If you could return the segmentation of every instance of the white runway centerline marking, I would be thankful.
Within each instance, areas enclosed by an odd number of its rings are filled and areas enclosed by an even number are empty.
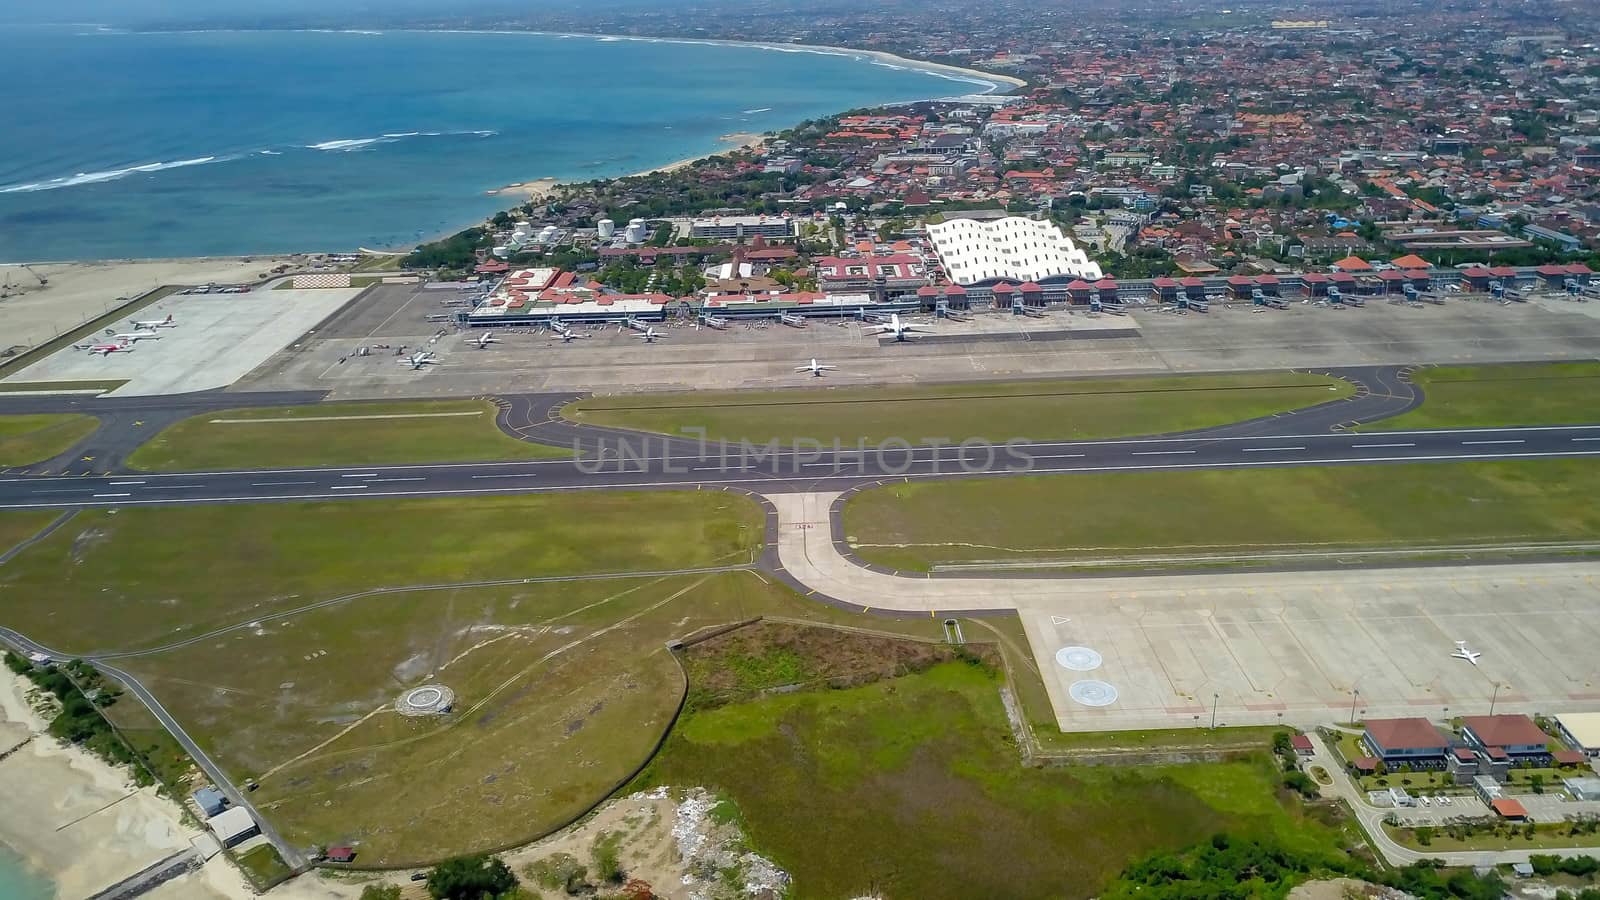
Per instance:
[[[1379,448],[1412,447],[1416,446],[1415,443],[1370,443],[1366,444],[1353,444],[1350,446],[1354,449]]]
[[[373,483],[394,482],[413,482],[427,480],[422,475],[415,477],[405,477],[383,478],[377,478],[371,479]]]
[[[1168,455],[1183,454],[1192,454],[1198,451],[1192,450],[1174,450],[1152,451],[1133,451],[1130,455],[1139,456]]]
[[[97,493],[92,496],[95,498],[115,498],[130,497],[132,493]]]
[[[1295,446],[1293,447],[1274,447],[1252,448],[1243,448],[1243,452],[1277,452],[1302,451],[1306,449],[1304,446]]]
[[[1519,439],[1508,439],[1506,440],[1465,441],[1461,441],[1462,445],[1493,445],[1520,444],[1526,441]]]
[[[307,480],[305,481],[290,481],[262,482],[252,483],[252,486],[284,486],[307,485],[317,483],[314,481]]]
[[[343,474],[339,477],[346,478],[371,478],[375,477],[379,474],[375,472],[369,472],[365,473]]]
[[[368,485],[362,484],[357,485],[343,485],[333,486],[329,489],[336,491],[345,490],[355,490],[366,489]]]
[[[146,484],[148,482],[141,480],[137,481],[115,481],[107,483],[111,486],[119,486],[142,485]]]

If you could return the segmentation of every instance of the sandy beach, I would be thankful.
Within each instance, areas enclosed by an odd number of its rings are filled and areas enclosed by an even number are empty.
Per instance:
[[[56,881],[60,898],[79,898],[88,896],[176,852],[187,849],[197,830],[183,822],[177,805],[158,796],[154,788],[135,788],[125,773],[76,748],[63,745],[42,733],[47,723],[29,707],[26,695],[30,683],[6,670],[0,673],[0,750],[11,749],[33,734],[38,735],[23,748],[0,762],[0,840],[27,860],[31,866]],[[238,876],[218,857],[206,869],[228,869],[216,877]],[[248,891],[213,895],[217,898],[247,896]]]
[[[300,266],[311,257],[303,256],[129,260],[32,264],[27,267],[0,263],[0,281],[10,286],[0,303],[0,351],[12,347],[38,345],[103,314],[122,302],[159,286],[173,284],[237,283],[257,280],[280,265]],[[39,275],[49,284],[39,284]]]

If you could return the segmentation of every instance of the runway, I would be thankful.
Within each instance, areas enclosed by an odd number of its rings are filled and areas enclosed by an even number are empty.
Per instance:
[[[527,461],[264,469],[212,472],[158,473],[126,471],[120,459],[169,423],[201,411],[315,402],[320,394],[206,392],[146,398],[0,397],[0,413],[77,412],[100,416],[103,426],[80,446],[43,465],[0,475],[0,509],[78,508],[116,506],[463,496],[592,490],[731,489],[767,494],[841,490],[894,480],[1080,473],[1243,469],[1297,466],[1577,458],[1600,455],[1600,425],[1479,428],[1362,432],[1353,427],[1398,415],[1423,402],[1403,366],[1317,370],[1356,383],[1356,394],[1344,399],[1196,432],[1109,440],[968,442],[887,441],[879,445],[807,442],[757,445],[710,442],[573,423],[561,417],[561,409],[580,394],[531,394],[496,397],[496,425],[511,436],[576,450],[576,458]]]

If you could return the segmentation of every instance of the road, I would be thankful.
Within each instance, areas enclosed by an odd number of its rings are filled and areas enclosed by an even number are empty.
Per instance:
[[[1405,847],[1389,836],[1383,827],[1383,820],[1392,811],[1367,804],[1365,796],[1344,773],[1336,755],[1316,731],[1307,731],[1315,751],[1309,765],[1320,765],[1332,776],[1332,785],[1319,786],[1323,796],[1335,796],[1346,803],[1360,822],[1374,847],[1390,865],[1403,866],[1425,859],[1438,860],[1449,866],[1487,866],[1528,862],[1536,854],[1555,854],[1569,856],[1600,856],[1600,850],[1589,848],[1510,850],[1486,850],[1443,852],[1424,852]]]
[[[328,467],[209,472],[0,477],[0,509],[73,508],[174,504],[422,497],[556,492],[573,490],[731,487],[768,493],[838,490],[887,479],[986,477],[1027,474],[1245,469],[1293,466],[1600,457],[1600,425],[1459,429],[1373,433],[1286,432],[1274,434],[1154,438],[909,448],[901,443],[875,448],[773,448],[710,444],[703,448],[688,442],[639,435],[616,441],[600,437],[602,456],[513,462]]]
[[[218,789],[228,798],[231,804],[247,809],[284,861],[298,872],[309,863],[299,849],[288,843],[266,818],[250,802],[246,794],[235,785],[223,770],[198,744],[145,686],[130,674],[106,662],[97,661],[93,664],[98,670],[119,682],[145,705]],[[69,654],[63,654],[42,645],[11,629],[0,627],[0,642],[22,656],[39,653],[59,659],[71,658]]]

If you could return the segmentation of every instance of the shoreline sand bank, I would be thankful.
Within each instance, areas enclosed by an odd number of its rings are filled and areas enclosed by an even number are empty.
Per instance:
[[[0,793],[7,801],[0,805],[0,841],[28,862],[29,867],[55,882],[58,897],[86,897],[188,846],[199,830],[183,820],[178,804],[158,796],[155,788],[136,788],[124,770],[117,769],[78,747],[62,744],[44,732],[48,723],[28,704],[29,681],[3,670],[0,679],[0,747],[11,748],[31,734],[38,735],[23,748],[0,761]],[[233,892],[218,897],[248,896],[240,877],[219,857],[206,866],[209,878]]]

